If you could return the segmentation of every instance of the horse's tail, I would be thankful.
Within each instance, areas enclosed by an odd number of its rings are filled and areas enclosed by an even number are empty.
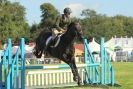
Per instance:
[[[36,44],[34,48],[34,52],[33,50],[34,55],[38,58],[41,58],[43,51],[44,47],[43,49],[43,45],[42,45],[40,40],[39,37],[36,39]]]
[[[33,54],[34,52],[34,54],[37,58],[41,58],[43,51],[44,50],[40,50],[36,45],[34,48]]]
[[[46,30],[42,31],[39,35],[36,40],[36,44],[34,48],[34,53],[33,51],[34,55],[38,58],[41,58],[43,51],[44,53],[44,48],[46,47],[45,42],[46,44],[46,40],[50,35],[51,37],[52,33],[48,31],[44,31]]]

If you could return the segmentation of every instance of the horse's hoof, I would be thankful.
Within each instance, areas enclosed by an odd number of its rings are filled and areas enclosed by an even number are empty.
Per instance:
[[[87,84],[86,80],[83,81],[84,85]]]
[[[82,83],[80,78],[77,76],[72,79],[76,82],[77,82],[78,85],[82,85],[80,84]]]
[[[82,83],[80,79],[77,84],[78,84],[79,87]]]

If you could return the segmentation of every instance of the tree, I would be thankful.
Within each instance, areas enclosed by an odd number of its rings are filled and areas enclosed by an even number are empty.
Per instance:
[[[87,10],[83,10],[81,15],[84,16],[84,19],[81,20],[83,29],[85,34],[85,37],[87,37],[91,35],[91,37],[94,33],[94,31],[98,22],[97,21],[97,16],[98,16],[96,12],[94,10],[86,9]]]
[[[44,28],[51,27],[54,25],[56,19],[59,14],[59,12],[57,10],[52,4],[48,3],[45,3],[41,5],[40,8],[42,12],[41,18],[42,17],[40,25],[41,28],[43,28],[46,27]]]
[[[25,15],[25,8],[18,3],[10,3],[9,1],[3,0],[3,1],[0,5],[0,14],[1,12],[0,17],[0,39],[2,42],[3,44],[8,38],[12,38],[14,42],[15,41],[17,40],[18,42],[18,39],[20,39],[20,37],[24,37],[29,38],[29,27],[27,23],[26,24]]]
[[[9,2],[6,0],[0,0],[0,4],[2,4],[0,5],[5,4]]]
[[[88,9],[86,9],[82,11],[81,16],[85,16],[85,18],[91,18],[96,16],[97,15],[96,11]]]
[[[87,10],[83,10],[81,15],[85,17],[82,19],[81,19],[83,30],[84,28],[85,37],[88,37],[89,33],[90,34],[98,40],[101,38],[99,37],[103,37],[102,36],[106,38],[106,40],[108,40],[113,36],[121,37],[122,36],[133,36],[133,18],[131,17],[124,16],[120,15],[118,15],[111,17],[105,15],[97,14],[96,11],[91,10],[89,9],[85,9]]]
[[[31,32],[30,37],[30,41],[34,41],[37,37],[39,34],[38,28],[39,30],[38,25],[39,24],[34,23],[30,28],[30,34]]]

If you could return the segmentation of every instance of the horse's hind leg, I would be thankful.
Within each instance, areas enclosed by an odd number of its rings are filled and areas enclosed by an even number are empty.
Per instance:
[[[74,77],[73,78],[75,82],[77,82],[78,85],[82,84],[81,83],[81,79],[79,75],[78,70],[76,66],[75,59],[76,58],[72,57],[70,62],[69,65],[70,66]]]

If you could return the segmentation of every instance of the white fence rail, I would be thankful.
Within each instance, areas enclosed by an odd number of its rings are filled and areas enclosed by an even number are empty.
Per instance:
[[[73,85],[77,85],[76,82],[73,81],[73,74],[72,74],[70,69],[60,69],[56,70],[32,70],[27,72],[26,77],[26,82],[25,87],[26,85],[27,89],[34,87],[34,88],[38,87],[37,88],[41,87],[39,88],[44,87],[42,88],[51,87],[49,86],[53,87],[60,86],[60,87],[64,85],[66,86],[66,85],[70,86]],[[82,80],[82,84],[85,78],[84,68],[80,68],[79,70],[78,68],[78,71]]]

